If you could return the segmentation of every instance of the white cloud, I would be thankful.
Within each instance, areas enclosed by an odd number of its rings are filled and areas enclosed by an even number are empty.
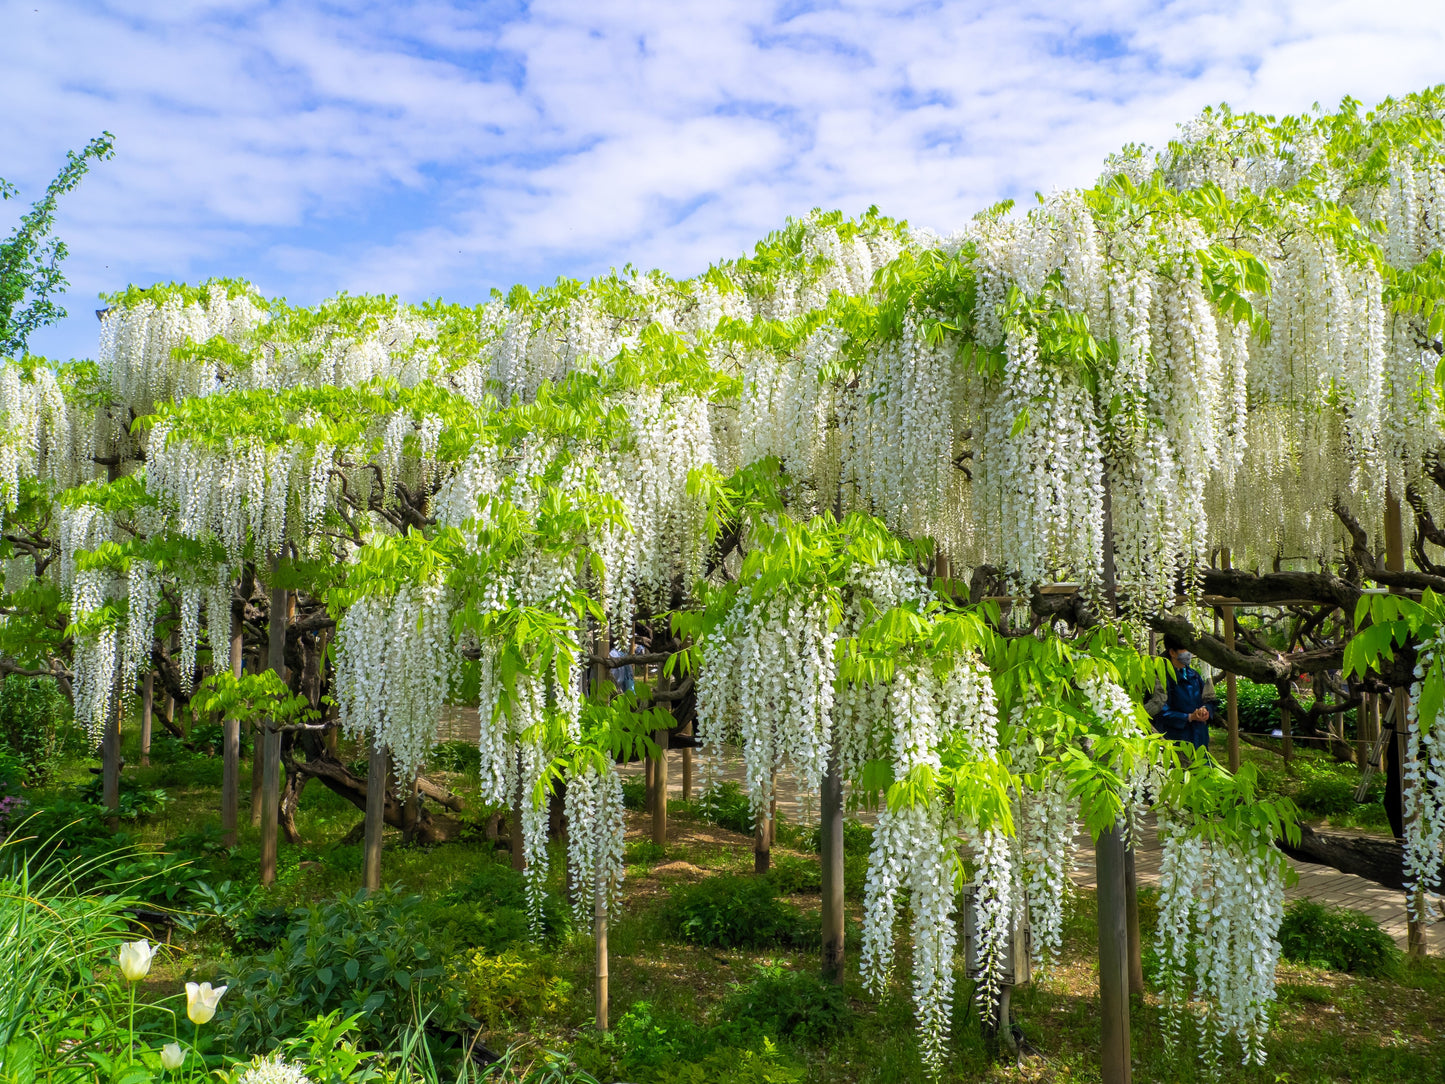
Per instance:
[[[1276,1],[934,3],[590,2],[543,0],[524,6],[424,0],[351,6],[251,2],[148,5],[0,0],[0,173],[35,193],[70,149],[105,127],[117,133],[117,152],[63,206],[62,233],[71,245],[72,319],[33,344],[52,353],[87,353],[94,342],[90,297],[133,281],[237,274],[303,302],[343,288],[475,299],[489,288],[633,262],[690,274],[815,205],[858,211],[868,206],[946,230],[998,198],[1092,180],[1105,153],[1128,141],[1160,142],[1202,105],[1226,99],[1238,107],[1289,113],[1348,94],[1369,101],[1436,82],[1444,43],[1438,4]]]

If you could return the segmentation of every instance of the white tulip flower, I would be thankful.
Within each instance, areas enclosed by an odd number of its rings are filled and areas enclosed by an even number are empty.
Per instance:
[[[209,1022],[214,1016],[218,1002],[228,987],[222,986],[213,988],[209,982],[197,984],[189,981],[186,985],[187,1001],[187,1014],[190,1020],[198,1026]]]
[[[144,939],[139,941],[125,944],[120,949],[118,962],[121,971],[126,980],[132,983],[137,982],[148,974],[156,950]]]
[[[164,1068],[170,1070],[180,1068],[184,1061],[186,1055],[178,1043],[173,1042],[164,1045],[160,1054],[161,1063]]]

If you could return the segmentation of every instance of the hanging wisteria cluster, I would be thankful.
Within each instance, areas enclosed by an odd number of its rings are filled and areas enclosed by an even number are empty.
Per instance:
[[[568,865],[575,921],[584,929],[594,913],[611,911],[617,901],[625,873],[623,840],[625,827],[621,780],[610,764],[601,771],[594,762],[569,778],[564,811],[568,836]]]
[[[1280,949],[1276,936],[1282,914],[1286,861],[1270,839],[1224,840],[1206,838],[1196,827],[1161,817],[1160,913],[1157,926],[1159,982],[1165,1003],[1165,1041],[1173,1047],[1180,1039],[1181,1022],[1193,1001],[1202,1011],[1203,1055],[1207,1063],[1218,1065],[1225,1035],[1238,1037],[1246,1064],[1264,1064],[1263,1044],[1275,995],[1274,976]],[[1188,965],[1192,951],[1195,971],[1191,977]]]
[[[422,587],[404,586],[392,596],[366,595],[354,602],[338,631],[336,688],[340,722],[346,733],[367,736],[377,747],[391,750],[397,782],[407,788],[435,740],[437,723],[448,693],[457,658],[449,625],[448,588],[440,584]]]
[[[1437,635],[1421,642],[1407,710],[1406,756],[1403,769],[1403,820],[1405,828],[1404,870],[1406,885],[1418,920],[1431,923],[1445,912],[1445,887],[1440,876],[1445,868],[1445,700],[1439,700],[1433,718],[1420,718],[1424,678],[1431,669],[1440,666],[1440,649],[1445,642]],[[1432,900],[1431,885],[1435,886]]]

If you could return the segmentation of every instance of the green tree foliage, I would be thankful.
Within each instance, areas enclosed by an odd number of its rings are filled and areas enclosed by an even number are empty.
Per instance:
[[[89,170],[91,162],[105,160],[113,156],[113,135],[105,132],[91,140],[81,152],[68,151],[65,163],[39,200],[25,213],[6,240],[0,243],[0,355],[24,356],[29,336],[39,328],[62,319],[67,313],[54,300],[67,284],[60,267],[68,252],[67,244],[53,235],[59,197],[75,189]],[[9,200],[19,195],[16,187],[0,177],[0,200]]]

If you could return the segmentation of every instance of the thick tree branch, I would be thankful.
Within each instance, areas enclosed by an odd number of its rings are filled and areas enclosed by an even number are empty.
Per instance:
[[[1422,572],[1404,571],[1389,571],[1376,567],[1378,563],[1368,544],[1368,534],[1348,510],[1337,501],[1334,508],[1336,514],[1350,535],[1352,541],[1351,554],[1352,560],[1363,576],[1384,586],[1411,589],[1430,588],[1437,591],[1445,591],[1445,577]]]
[[[589,662],[594,665],[601,665],[610,669],[614,669],[629,665],[656,665],[666,663],[676,653],[672,652],[653,652],[648,653],[608,656],[589,654]]]

